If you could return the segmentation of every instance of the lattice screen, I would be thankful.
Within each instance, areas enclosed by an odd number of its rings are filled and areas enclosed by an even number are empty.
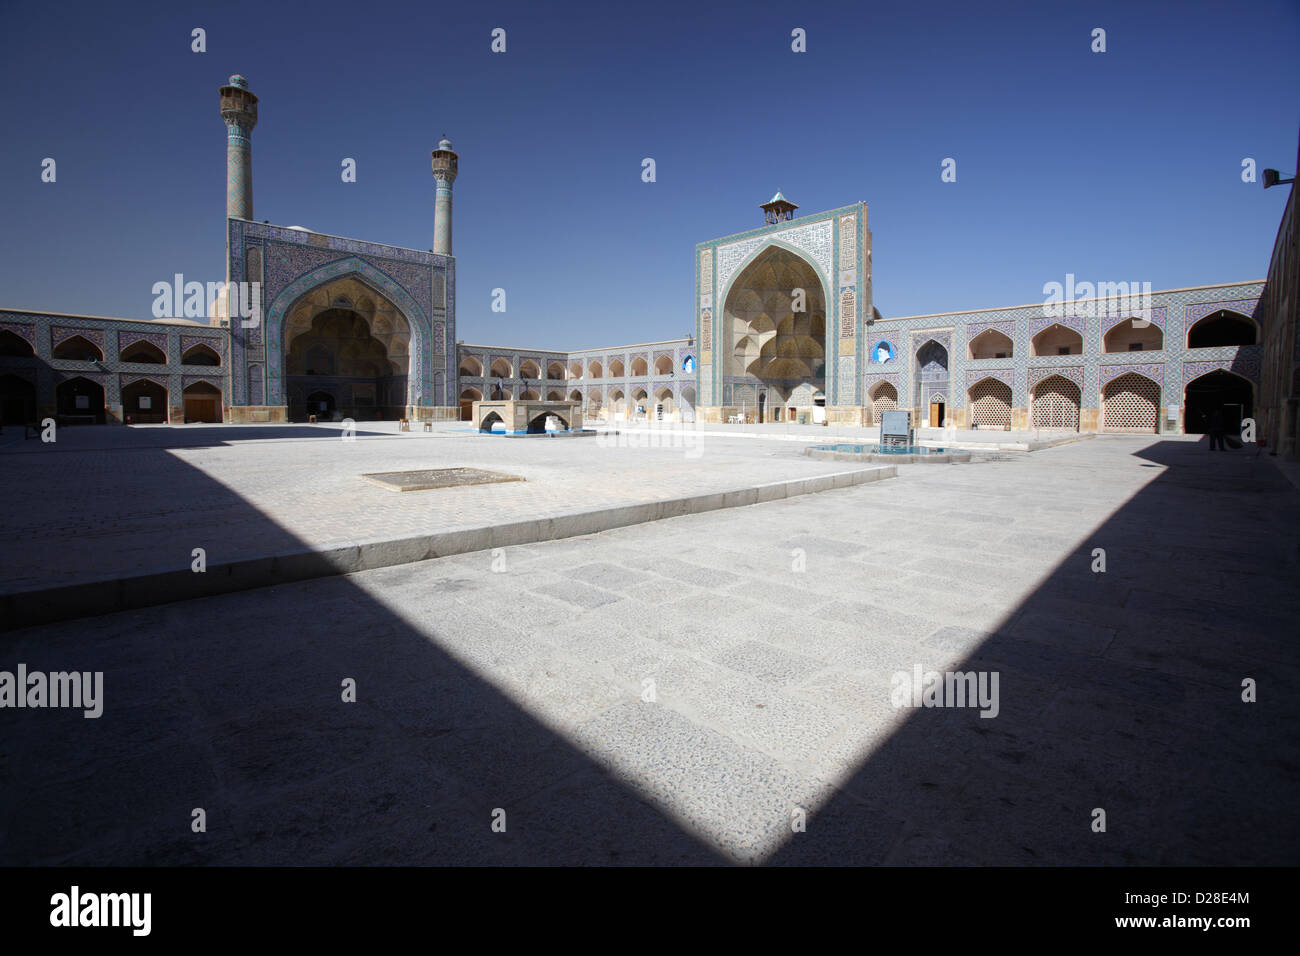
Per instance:
[[[1035,389],[1032,404],[1032,425],[1037,428],[1054,428],[1075,429],[1079,428],[1080,410],[1080,389],[1076,384],[1059,376],[1052,376],[1040,383]]]
[[[1103,390],[1104,415],[1103,426],[1105,430],[1117,430],[1155,432],[1157,428],[1160,396],[1160,388],[1155,382],[1134,373],[1127,373],[1110,382]]]
[[[1011,420],[1011,388],[1004,383],[993,380],[984,380],[972,388],[970,392],[971,421],[981,427],[1009,429]]]
[[[880,413],[886,410],[896,410],[898,406],[897,401],[897,391],[891,383],[883,382],[876,386],[873,393],[869,393],[868,408],[868,425],[874,424],[880,421]]]

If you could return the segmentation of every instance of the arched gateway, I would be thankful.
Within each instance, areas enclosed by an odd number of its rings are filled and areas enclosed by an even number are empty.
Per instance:
[[[803,255],[779,245],[769,245],[756,255],[735,278],[728,291],[722,316],[729,334],[727,376],[737,383],[752,383],[763,420],[779,420],[797,389],[808,395],[826,388],[826,292],[815,267]]]
[[[261,282],[261,314],[248,319],[231,314],[231,421],[303,421],[311,414],[327,416],[360,420],[411,418],[454,420],[460,416],[451,273],[455,263],[449,257],[232,219],[229,270],[233,281]]]

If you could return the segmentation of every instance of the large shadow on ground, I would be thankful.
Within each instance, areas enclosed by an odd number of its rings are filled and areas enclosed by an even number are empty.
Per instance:
[[[0,708],[0,865],[311,864],[704,864],[721,862],[718,855],[604,772],[602,768],[438,646],[439,619],[408,623],[345,577],[311,581],[0,634],[0,670],[104,672],[103,715],[89,720],[78,710]],[[175,499],[222,509],[231,523],[255,529],[262,549],[303,547],[284,529],[213,480],[159,448],[141,448],[134,465],[164,479]],[[435,569],[428,588],[472,592],[473,577],[441,578]],[[356,680],[356,703],[343,702],[343,680]],[[491,829],[497,809],[504,810],[505,832]],[[203,810],[206,832],[195,832],[198,809]],[[124,557],[117,573],[133,572]],[[217,620],[214,631],[195,624]]]
[[[919,709],[861,765],[830,802],[769,863],[1295,865],[1300,857],[1300,824],[1294,810],[1300,775],[1297,638],[1300,496],[1271,463],[1249,451],[1208,453],[1207,444],[1162,441],[1139,453],[1147,465],[1167,468],[1101,525],[954,670],[1000,672],[1000,714],[982,719],[975,709]],[[971,633],[948,627],[928,637],[916,661],[930,671],[944,647],[970,647]],[[1244,703],[1242,681],[1250,677],[1258,684],[1258,703]],[[1095,574],[1093,548],[1105,548],[1106,572]],[[1105,832],[1093,831],[1097,808],[1105,811]]]

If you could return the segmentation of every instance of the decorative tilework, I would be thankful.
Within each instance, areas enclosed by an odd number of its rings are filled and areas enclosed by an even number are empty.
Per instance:
[[[32,324],[8,322],[0,322],[0,330],[6,330],[11,332],[26,340],[32,347],[34,351],[36,347],[36,326]]]
[[[842,290],[840,296],[840,339],[854,338],[856,332],[856,292],[853,286]]]
[[[1150,379],[1157,383],[1163,383],[1163,364],[1119,365],[1120,364],[1103,365],[1099,370],[1099,384],[1103,385],[1122,375],[1132,372]]]
[[[856,228],[856,217],[852,215],[848,215],[840,217],[840,252],[839,265],[842,270],[855,268],[856,264],[857,243]]]
[[[1053,325],[1060,325],[1078,332],[1081,336],[1085,335],[1087,322],[1084,317],[1071,315],[1059,317],[1038,316],[1030,317],[1028,325],[1028,335],[1031,340],[1045,329]]]
[[[968,389],[972,386],[985,379],[991,378],[1010,386],[1014,384],[1014,369],[1009,368],[1001,369],[969,368],[966,371],[966,381]]]
[[[51,330],[51,343],[53,348],[57,348],[61,343],[75,336],[80,336],[93,343],[103,352],[105,348],[105,337],[103,329],[99,329],[84,327],[76,327],[54,326]]]
[[[1149,315],[1140,317],[1142,321],[1147,321],[1161,329],[1162,333],[1166,330],[1168,322],[1167,315],[1168,311],[1167,306],[1149,309]],[[1101,317],[1101,332],[1103,336],[1120,324],[1135,317],[1131,314],[1110,315]]]
[[[167,390],[167,381],[169,376],[165,374],[160,375],[156,374],[123,374],[119,376],[121,386],[126,386],[141,381],[147,381]]]
[[[999,332],[1014,340],[1016,324],[1014,320],[1002,321],[979,322],[966,325],[966,339],[968,343],[984,332],[991,329]]]
[[[264,379],[262,366],[257,364],[250,364],[247,369],[248,387],[248,405],[264,405]]]
[[[186,375],[182,377],[182,387],[188,387],[193,384],[204,383],[211,385],[224,393],[223,382],[218,378],[210,376],[196,376]]]
[[[125,351],[128,347],[141,341],[147,342],[158,348],[166,355],[167,349],[167,335],[163,333],[152,333],[128,331],[120,331],[118,337],[118,344],[119,352]]]
[[[1256,357],[1250,358],[1221,359],[1205,361],[1187,361],[1182,364],[1182,383],[1184,387],[1192,381],[1201,376],[1217,370],[1230,371],[1250,380],[1257,386],[1260,382],[1260,360]]]
[[[1248,317],[1252,317],[1259,298],[1257,297],[1230,299],[1196,303],[1189,303],[1184,307],[1185,327],[1189,329],[1196,321],[1222,309],[1238,312]]]
[[[1084,368],[1080,366],[1049,366],[1043,367],[1035,366],[1028,369],[1028,386],[1030,390],[1040,382],[1053,376],[1062,376],[1082,388],[1084,379]]]
[[[835,387],[838,398],[837,404],[851,405],[856,403],[856,391],[855,358],[851,356],[841,356],[838,362],[838,380]]]
[[[92,381],[103,387],[107,387],[111,377],[105,373],[70,370],[52,369],[52,374],[55,381],[59,383],[70,381],[79,378],[84,378]]]
[[[828,282],[833,273],[831,255],[833,232],[832,220],[827,219],[796,228],[779,231],[724,245],[717,246],[717,272],[719,289],[723,290],[742,262],[769,243],[780,242],[805,252],[820,266],[823,279]]]
[[[214,350],[220,356],[225,357],[227,340],[225,335],[217,336],[181,335],[180,340],[180,346],[181,356],[195,345],[206,345]]]
[[[711,249],[705,249],[700,251],[700,287],[701,291],[706,293],[712,290],[713,276],[713,253]]]

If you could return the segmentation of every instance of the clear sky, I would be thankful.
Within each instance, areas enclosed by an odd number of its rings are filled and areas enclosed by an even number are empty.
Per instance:
[[[434,194],[429,152],[445,132],[461,155],[453,224],[459,286],[458,337],[465,341],[552,348],[592,347],[676,337],[693,329],[693,245],[761,225],[760,204],[779,188],[807,214],[866,200],[874,239],[875,305],[885,317],[1039,302],[1046,281],[1149,281],[1155,289],[1263,278],[1288,189],[1242,183],[1242,159],[1294,173],[1300,113],[1300,7],[1295,0],[1231,2],[968,2],[495,4],[310,2],[22,4],[0,0],[8,122],[0,155],[0,306],[149,318],[155,281],[223,279],[225,135],[216,88],[239,72],[262,101],[253,141],[255,218],[424,250],[432,245]],[[506,314],[491,313],[492,289],[506,289]],[[343,158],[357,160],[357,183],[341,182]],[[506,29],[506,53],[490,52],[492,29]],[[192,28],[206,29],[206,53],[191,52]],[[43,158],[57,160],[57,182],[41,182]],[[956,159],[957,182],[940,182],[941,162]],[[1095,27],[1106,29],[1106,53],[1090,52]],[[642,158],[655,159],[657,182],[642,182]],[[791,51],[793,29],[806,30],[807,53]]]

